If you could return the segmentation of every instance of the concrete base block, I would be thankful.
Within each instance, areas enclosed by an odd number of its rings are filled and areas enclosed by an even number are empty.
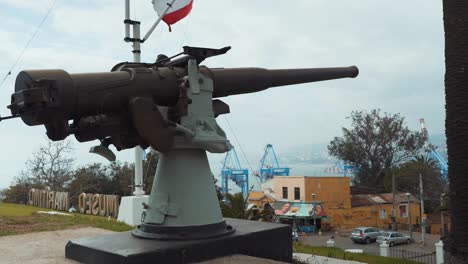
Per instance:
[[[235,232],[225,236],[208,239],[178,241],[140,239],[132,236],[130,232],[125,232],[89,238],[84,238],[70,241],[67,245],[65,251],[66,257],[83,263],[95,264],[120,263],[130,264],[151,263],[185,263],[198,262],[229,255],[238,254],[287,262],[292,262],[292,230],[289,225],[285,225],[236,219],[226,219],[227,223],[235,228]]]
[[[148,203],[149,195],[144,195],[142,196],[126,196],[122,197],[120,203],[118,216],[117,220],[124,222],[129,225],[134,226],[141,224],[141,220],[143,209],[142,203]]]

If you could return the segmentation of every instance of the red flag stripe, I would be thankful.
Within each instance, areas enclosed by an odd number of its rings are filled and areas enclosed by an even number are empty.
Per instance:
[[[163,17],[163,21],[169,25],[171,25],[175,23],[185,17],[189,14],[192,8],[193,0],[189,2],[189,4],[184,7],[173,12],[167,14]]]

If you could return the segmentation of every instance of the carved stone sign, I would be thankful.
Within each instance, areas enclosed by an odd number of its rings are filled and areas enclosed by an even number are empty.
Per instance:
[[[82,193],[78,197],[78,212],[85,214],[116,217],[118,216],[119,200],[119,196],[115,195],[92,194]],[[68,192],[60,192],[36,189],[30,189],[28,196],[28,205],[63,211],[68,211],[70,205],[69,202],[69,196]]]
[[[69,194],[66,192],[59,192],[43,190],[35,189],[30,189],[28,196],[28,205],[35,206],[39,207],[52,209],[56,210],[67,211],[69,207]]]
[[[89,194],[81,193],[78,198],[78,211],[81,213],[96,215],[116,217],[118,216],[119,200],[119,196],[115,195],[90,194]]]

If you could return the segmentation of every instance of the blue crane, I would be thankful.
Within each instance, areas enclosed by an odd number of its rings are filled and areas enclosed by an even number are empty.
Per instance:
[[[334,167],[328,167],[324,169],[325,174],[326,173],[333,174],[341,174],[345,177],[349,176],[350,177],[354,176],[356,173],[356,166],[346,162],[338,161],[337,161]]]
[[[447,161],[443,158],[433,145],[430,143],[427,129],[426,127],[424,118],[420,118],[421,129],[423,136],[425,143],[424,141],[424,146],[425,150],[428,154],[428,157],[433,160],[437,161],[439,167],[443,176],[444,180],[448,180],[448,165]]]
[[[267,144],[262,158],[259,171],[260,172],[256,175],[260,177],[260,182],[273,178],[273,176],[289,176],[290,168],[286,167],[280,167],[277,156],[276,155],[272,145],[271,144]]]
[[[229,192],[229,180],[235,181],[236,185],[240,187],[244,197],[247,197],[249,193],[249,187],[248,170],[241,167],[237,154],[235,150],[234,145],[232,148],[226,155],[223,162],[223,167],[221,171],[222,191],[223,195]]]

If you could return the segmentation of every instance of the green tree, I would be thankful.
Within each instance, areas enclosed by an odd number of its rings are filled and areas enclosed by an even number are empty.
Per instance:
[[[244,197],[240,191],[239,193],[233,194],[227,193],[224,201],[220,201],[220,205],[223,217],[242,219],[252,220],[257,221],[270,221],[273,219],[274,211],[269,209],[259,208],[255,205],[247,205],[248,197]]]
[[[123,196],[128,196],[132,195],[132,191],[134,170],[134,165],[130,163],[114,162],[105,165],[99,163],[95,163],[82,166],[75,170],[72,176],[72,179],[68,189],[67,189],[71,197],[71,200],[76,206],[77,202],[77,198],[80,193],[85,193],[108,194]]]
[[[225,201],[221,201],[220,204],[223,217],[242,219],[246,219],[246,214],[245,210],[246,208],[247,200],[248,199],[244,198],[243,194],[239,192],[234,194],[228,193],[225,194]]]
[[[396,188],[398,191],[411,193],[417,196],[420,194],[419,185],[419,176],[421,173],[423,180],[424,200],[425,212],[430,213],[437,207],[440,205],[440,196],[444,191],[444,187],[447,183],[440,171],[437,162],[426,157],[428,156],[420,155],[415,157],[411,160],[402,164],[398,169],[396,173]]]
[[[106,194],[112,194],[122,196],[133,196],[134,174],[134,164],[125,162],[111,162],[107,167],[107,172],[111,180],[110,187],[111,189],[106,192]]]
[[[467,175],[468,167],[468,75],[466,72],[468,68],[468,58],[467,54],[468,48],[468,2],[455,0],[443,0],[443,18],[445,33],[445,63],[446,67],[445,80],[446,117],[445,124],[447,140],[449,172],[449,197],[452,216],[452,226],[451,231],[444,239],[445,259],[445,263],[465,263],[468,258],[468,181]]]
[[[397,114],[381,113],[379,109],[374,109],[369,112],[363,111],[353,111],[348,118],[351,119],[351,128],[342,128],[343,136],[334,138],[328,146],[329,154],[339,159],[357,166],[359,171],[353,180],[355,185],[374,188],[384,188],[385,174],[397,165],[409,160],[421,151],[424,141],[420,132],[409,130],[405,124],[405,118]]]
[[[143,175],[144,179],[144,189],[145,193],[149,194],[151,191],[154,179],[160,156],[159,152],[156,151],[152,149],[151,148],[149,152],[147,155],[146,160],[143,161],[143,165],[144,173]]]
[[[217,185],[218,179],[217,180],[213,174],[212,173],[213,182],[215,186],[216,194],[217,192],[218,201],[224,200],[223,199],[224,197],[222,193],[222,189],[221,187]]]
[[[21,171],[20,175],[15,177],[13,183],[9,187],[4,189],[0,191],[0,200],[4,202],[13,203],[23,204],[27,204],[28,200],[28,193],[31,188],[42,188],[39,186],[32,184],[27,176]]]
[[[105,194],[107,193],[106,189],[110,189],[111,179],[107,175],[106,171],[106,167],[99,163],[94,163],[79,167],[79,168],[74,171],[71,182],[69,186],[68,190],[70,197],[72,203],[76,205],[79,194],[84,193],[90,193]]]

